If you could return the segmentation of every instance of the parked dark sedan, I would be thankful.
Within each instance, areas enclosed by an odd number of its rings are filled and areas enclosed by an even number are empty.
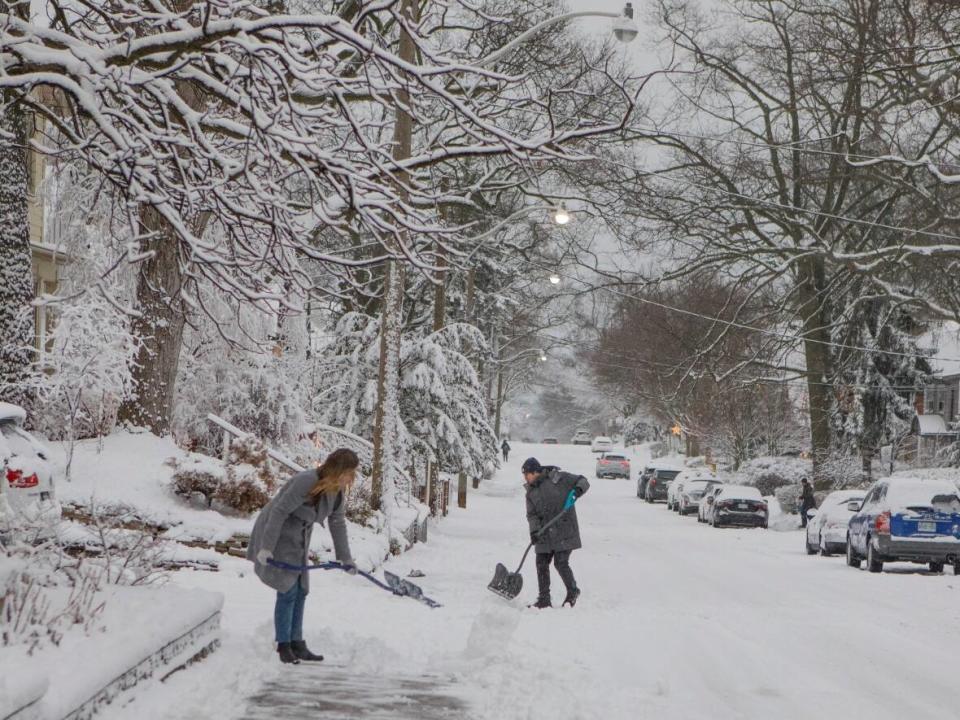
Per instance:
[[[677,469],[656,468],[646,484],[645,494],[645,498],[648,503],[661,502],[666,502],[668,493],[669,487],[672,482],[681,471]]]
[[[670,465],[662,464],[657,464],[655,460],[653,464],[646,465],[638,478],[637,485],[637,497],[646,499],[648,483],[654,476],[657,471],[667,471],[675,473],[670,479],[680,472],[681,468]]]

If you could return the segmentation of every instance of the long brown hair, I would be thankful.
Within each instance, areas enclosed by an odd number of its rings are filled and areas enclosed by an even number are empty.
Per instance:
[[[316,470],[317,479],[315,484],[306,495],[312,501],[318,501],[322,494],[334,494],[344,489],[343,478],[348,474],[352,475],[359,465],[359,458],[355,452],[347,448],[339,448],[330,453],[321,465]]]

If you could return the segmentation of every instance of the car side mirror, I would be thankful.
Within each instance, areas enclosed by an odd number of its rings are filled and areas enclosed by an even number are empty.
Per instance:
[[[708,504],[712,504],[714,502],[714,498],[711,496],[707,498],[707,502]]]
[[[806,513],[806,515],[808,519],[812,519],[817,513],[817,509],[808,509]]]
[[[847,510],[853,512],[859,512],[862,506],[861,502],[856,501],[852,501],[847,504]]]

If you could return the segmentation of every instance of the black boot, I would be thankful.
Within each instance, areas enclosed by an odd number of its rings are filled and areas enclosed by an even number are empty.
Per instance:
[[[575,605],[580,595],[580,590],[576,587],[571,588],[573,589],[568,590],[567,594],[562,604],[562,606],[569,604],[571,608]]]
[[[277,647],[277,651],[281,662],[285,664],[300,664],[300,659],[295,654],[291,646],[291,643],[278,643]]]
[[[527,607],[539,609],[551,608],[552,604],[551,600],[549,596],[540,596],[535,603],[533,603]]]
[[[305,641],[292,641],[290,644],[293,653],[299,660],[315,662],[319,662],[324,660],[323,656],[312,653],[307,647]]]

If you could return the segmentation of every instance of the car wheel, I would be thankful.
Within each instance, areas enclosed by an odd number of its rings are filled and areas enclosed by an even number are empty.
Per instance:
[[[867,567],[869,572],[874,573],[878,573],[882,572],[883,566],[883,561],[878,559],[876,556],[876,552],[872,540],[868,539],[867,546]]]
[[[830,557],[831,553],[828,548],[826,543],[824,541],[821,533],[819,540],[819,551],[821,556],[826,557]]]
[[[929,570],[934,573],[942,573],[944,570],[945,562],[929,562]]]
[[[861,561],[854,551],[851,540],[848,535],[846,547],[846,561],[849,567],[860,568],[861,566]]]

